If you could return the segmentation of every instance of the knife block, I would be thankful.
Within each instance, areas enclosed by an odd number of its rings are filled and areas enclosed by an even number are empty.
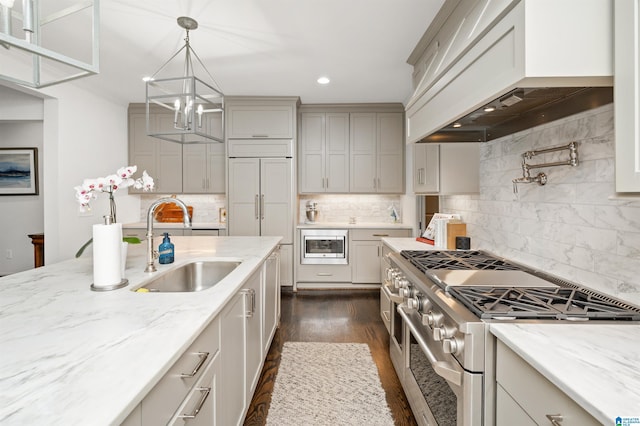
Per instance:
[[[448,222],[447,225],[447,250],[456,250],[456,236],[466,236],[466,223],[460,222]]]

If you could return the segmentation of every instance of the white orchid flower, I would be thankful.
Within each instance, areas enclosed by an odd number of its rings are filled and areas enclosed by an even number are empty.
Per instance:
[[[126,179],[131,177],[137,170],[137,166],[133,165],[135,166],[129,166],[118,169],[116,173],[119,176],[123,179]]]

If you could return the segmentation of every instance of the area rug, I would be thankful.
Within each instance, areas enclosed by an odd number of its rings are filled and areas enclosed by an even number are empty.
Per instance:
[[[273,426],[294,425],[344,425],[393,426],[394,422],[386,400],[376,367],[367,344],[351,343],[329,343],[285,342],[267,417],[267,425]]]

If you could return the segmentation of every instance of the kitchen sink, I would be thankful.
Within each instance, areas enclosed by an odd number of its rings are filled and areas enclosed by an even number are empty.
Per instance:
[[[159,276],[134,291],[139,292],[196,292],[208,289],[216,285],[237,267],[242,262],[234,261],[195,261],[183,265]]]

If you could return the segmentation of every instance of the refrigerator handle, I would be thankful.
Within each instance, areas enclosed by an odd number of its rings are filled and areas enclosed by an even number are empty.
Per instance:
[[[255,197],[254,206],[255,214],[255,218],[258,219],[259,219],[259,213],[258,194],[256,194]]]

